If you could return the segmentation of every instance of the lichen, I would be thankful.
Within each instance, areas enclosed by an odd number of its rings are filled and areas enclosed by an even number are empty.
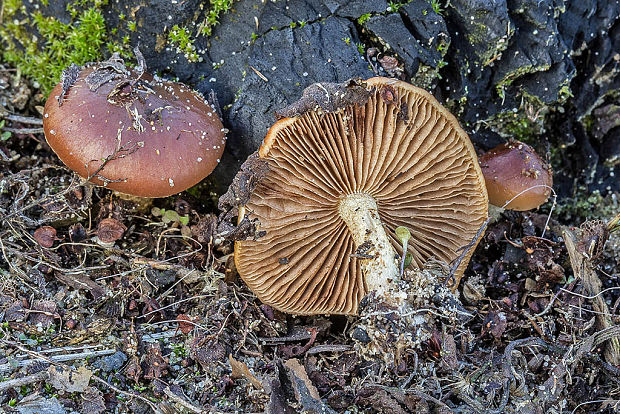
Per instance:
[[[496,83],[495,87],[497,93],[500,98],[504,99],[505,95],[505,89],[513,83],[513,81],[527,74],[530,74],[538,72],[543,72],[549,70],[551,66],[549,64],[535,65],[522,65],[518,67],[513,71],[506,74],[500,81]]]
[[[618,213],[618,199],[620,194],[615,193],[611,193],[604,196],[597,190],[590,193],[584,188],[580,187],[576,191],[572,197],[562,199],[556,207],[554,215],[563,222],[576,223],[580,223],[589,220],[595,219],[608,220]]]
[[[534,145],[538,142],[545,131],[545,117],[548,111],[547,107],[534,101],[524,100],[523,106],[518,111],[507,111],[501,112],[484,121],[484,124],[492,130],[505,138],[512,138],[523,142],[530,145]]]

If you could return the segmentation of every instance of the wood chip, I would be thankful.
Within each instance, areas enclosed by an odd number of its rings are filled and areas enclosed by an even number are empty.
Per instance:
[[[244,378],[248,380],[255,388],[259,389],[263,389],[261,381],[255,376],[254,376],[245,363],[235,360],[232,356],[232,354],[229,354],[229,362],[232,370],[231,377],[236,379],[240,378]]]

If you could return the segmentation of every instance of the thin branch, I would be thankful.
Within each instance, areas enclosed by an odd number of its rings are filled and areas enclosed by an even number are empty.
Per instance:
[[[40,381],[44,381],[49,378],[49,374],[47,370],[43,370],[41,371],[24,377],[13,379],[6,381],[0,382],[0,393],[10,389],[17,389],[23,386],[28,385]]]
[[[43,128],[19,128],[3,127],[2,130],[16,134],[24,135],[31,134],[39,134],[44,132]]]
[[[105,386],[118,394],[124,395],[130,398],[134,398],[139,399],[145,403],[157,414],[163,414],[163,412],[152,402],[148,399],[140,395],[119,389],[105,380],[93,374],[91,379]],[[28,349],[13,341],[1,340],[5,344],[11,346],[24,352],[40,360],[47,362],[52,365],[60,367],[66,370],[75,371],[74,367],[64,364],[54,360],[53,357],[48,357],[40,353]]]
[[[27,117],[18,115],[4,114],[6,115],[0,114],[0,119],[5,119],[9,121],[23,123],[23,124],[38,125],[43,125],[43,120],[39,118],[31,117]]]

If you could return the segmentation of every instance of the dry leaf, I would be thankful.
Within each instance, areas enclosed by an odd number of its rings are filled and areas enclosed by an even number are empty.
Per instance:
[[[106,289],[90,278],[87,274],[83,273],[74,273],[70,275],[60,272],[56,272],[55,276],[59,281],[75,289],[79,289],[86,290],[91,294],[96,302],[100,298],[106,293]]]
[[[147,345],[146,356],[144,362],[144,378],[149,379],[160,378],[167,373],[167,361],[163,356],[161,352],[161,348],[158,342]]]
[[[124,370],[125,375],[136,383],[137,383],[142,375],[142,369],[139,362],[139,358],[135,355],[130,357],[129,361]]]
[[[40,325],[43,329],[46,329],[53,325],[55,318],[60,318],[60,316],[57,312],[57,306],[55,302],[50,300],[35,300],[33,304],[31,313],[29,318],[32,324],[36,325]]]
[[[231,375],[232,378],[245,378],[250,381],[255,388],[259,389],[263,388],[261,381],[253,375],[245,363],[235,360],[232,356],[232,354],[229,354],[229,360],[231,367],[232,372]]]
[[[102,392],[97,389],[92,387],[88,387],[82,395],[82,408],[80,412],[90,414],[100,414],[106,411],[104,396]]]
[[[194,328],[194,323],[190,323],[195,321],[194,320],[194,319],[189,316],[185,314],[180,314],[176,317],[177,321],[179,330],[184,334],[187,334],[191,332]],[[183,321],[189,321],[187,322],[181,322]]]
[[[35,230],[34,235],[35,240],[43,247],[48,248],[52,247],[56,238],[56,233],[57,235],[56,229],[50,226],[43,226]]]
[[[288,359],[284,365],[288,370],[289,378],[297,400],[306,411],[318,413],[336,413],[321,400],[317,389],[311,381],[303,365],[301,365],[297,359]]]
[[[83,366],[78,368],[77,370],[65,370],[61,368],[57,368],[54,366],[50,366],[48,370],[49,374],[49,383],[55,388],[68,393],[79,392],[83,392],[87,388],[92,375],[92,371]]]
[[[49,414],[66,414],[67,412],[63,406],[56,397],[47,398],[36,392],[34,392],[24,397],[15,407],[20,414],[38,414],[42,413]]]
[[[119,221],[113,218],[104,218],[99,224],[97,230],[97,235],[100,241],[106,243],[112,243],[121,238],[127,229],[127,227]]]

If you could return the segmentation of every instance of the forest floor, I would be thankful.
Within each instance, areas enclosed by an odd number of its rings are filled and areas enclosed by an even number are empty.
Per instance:
[[[488,227],[460,286],[458,312],[446,313],[437,299],[418,311],[425,316],[410,341],[406,341],[409,319],[390,309],[360,317],[291,317],[260,303],[234,272],[231,243],[215,243],[209,226],[216,212],[213,193],[205,197],[192,190],[144,205],[122,199],[107,189],[90,187],[66,169],[44,141],[40,122],[43,97],[12,68],[0,65],[0,125],[3,129],[0,145],[0,412],[49,413],[159,412],[378,413],[510,413],[612,413],[620,410],[620,232],[609,232],[618,209],[618,194],[596,195],[583,194],[583,199],[557,200],[534,212],[506,212]],[[435,263],[430,271],[441,275],[442,266]]]

